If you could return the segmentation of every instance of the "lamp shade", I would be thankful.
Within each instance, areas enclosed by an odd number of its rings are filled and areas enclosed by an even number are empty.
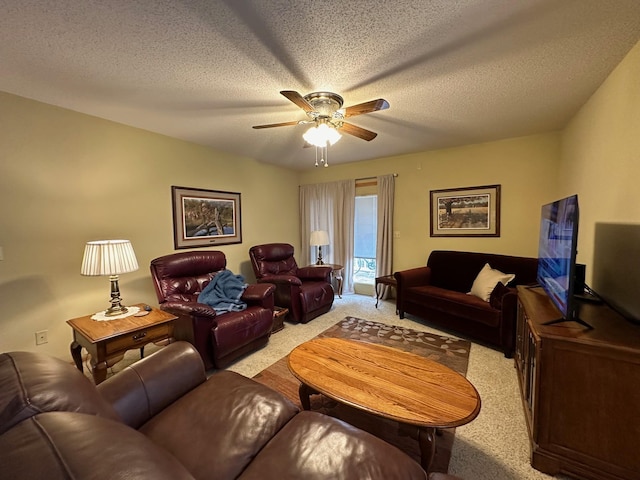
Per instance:
[[[320,230],[318,231],[312,231],[310,238],[310,246],[318,246],[329,245],[329,234],[325,231]]]
[[[139,268],[137,260],[131,243],[127,240],[102,240],[88,242],[85,247],[81,270],[81,274],[86,276],[115,275],[135,271]]]

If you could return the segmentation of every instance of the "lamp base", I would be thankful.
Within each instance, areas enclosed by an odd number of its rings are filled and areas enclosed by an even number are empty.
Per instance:
[[[110,275],[111,293],[111,307],[107,309],[104,313],[105,316],[114,316],[123,314],[128,312],[128,310],[125,306],[121,305],[121,300],[118,282],[119,278],[118,275]]]
[[[105,316],[115,316],[123,314],[128,312],[128,308],[119,304],[117,305],[112,305],[112,307],[108,308],[104,313]]]

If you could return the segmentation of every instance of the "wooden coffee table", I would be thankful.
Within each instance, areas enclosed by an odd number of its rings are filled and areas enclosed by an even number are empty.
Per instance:
[[[428,471],[435,452],[435,437],[436,429],[461,426],[473,420],[479,413],[481,406],[480,396],[475,388],[465,377],[445,366],[417,355],[386,346],[336,338],[317,338],[299,345],[288,356],[289,369],[301,383],[299,393],[303,409],[310,409],[310,394],[321,393],[337,401],[375,415],[418,427],[418,438],[423,468]]]

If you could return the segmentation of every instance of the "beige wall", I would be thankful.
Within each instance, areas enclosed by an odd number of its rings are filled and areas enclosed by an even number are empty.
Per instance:
[[[578,193],[580,205],[580,227],[578,243],[578,261],[587,265],[587,283],[592,279],[589,266],[593,261],[595,223],[608,222],[640,224],[640,44],[639,42],[573,119],[562,134],[561,195]],[[629,259],[638,263],[640,259]]]
[[[528,256],[536,256],[539,224],[540,206],[552,199],[557,188],[555,171],[559,162],[560,133],[550,133],[443,150],[433,151],[344,165],[333,165],[329,168],[317,169],[303,173],[300,180],[303,184],[397,173],[396,181],[394,231],[399,233],[399,238],[394,238],[394,271],[424,265],[430,252],[435,249],[444,249],[489,252]],[[475,238],[430,238],[429,212],[430,190],[486,185],[501,184],[501,237]],[[336,147],[334,157],[340,153]]]
[[[587,265],[587,284],[591,281],[595,227],[597,222],[614,222],[640,224],[640,82],[640,43],[638,43],[562,132],[513,139],[444,150],[420,153],[310,171],[301,175],[302,184],[397,173],[394,230],[400,233],[394,244],[394,269],[398,270],[425,263],[430,251],[434,249],[455,249],[473,251],[489,251],[517,255],[536,256],[540,206],[556,199],[576,193],[579,197],[581,215],[578,248],[578,261]],[[429,238],[429,190],[479,185],[502,184],[501,238]]]
[[[581,209],[579,261],[587,264],[587,280],[593,249],[593,233],[596,222],[640,222],[640,204],[638,200],[640,136],[640,44],[636,46],[567,127],[565,131],[376,160],[297,173],[151,133],[0,93],[0,242],[6,259],[0,262],[0,351],[35,349],[67,358],[71,332],[64,320],[106,307],[108,296],[108,279],[79,276],[83,245],[88,240],[120,237],[132,240],[141,268],[138,272],[122,275],[121,286],[125,302],[156,302],[147,270],[150,259],[173,251],[170,185],[242,192],[243,244],[220,247],[226,253],[230,269],[252,278],[246,254],[251,244],[285,240],[299,248],[298,211],[298,185],[397,172],[395,230],[401,235],[395,240],[394,266],[396,270],[424,264],[430,251],[442,248],[536,256],[540,205],[569,194],[579,193]],[[429,190],[501,183],[502,187],[501,237],[497,238],[429,238]],[[49,344],[35,348],[34,332],[49,329]]]
[[[171,185],[241,192],[243,244],[217,247],[225,252],[230,270],[253,278],[247,252],[251,245],[267,241],[299,242],[298,215],[298,174],[288,170],[262,164],[250,159],[226,155],[207,148],[10,95],[0,94],[0,244],[5,252],[0,266],[0,350],[37,350],[67,358],[72,331],[64,321],[108,307],[109,283],[107,277],[82,277],[79,272],[85,241],[123,237],[132,241],[141,270],[121,276],[120,285],[124,302],[157,304],[148,269],[150,259],[174,252],[171,195]],[[49,331],[49,343],[36,348],[34,332],[45,329]]]

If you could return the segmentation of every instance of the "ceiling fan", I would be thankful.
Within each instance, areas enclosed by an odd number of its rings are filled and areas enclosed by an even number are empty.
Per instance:
[[[309,119],[305,120],[253,126],[254,129],[260,129],[287,126],[314,124],[318,127],[323,124],[350,135],[369,141],[373,140],[377,135],[377,133],[343,121],[347,118],[390,108],[389,103],[383,99],[377,99],[348,107],[342,108],[344,100],[340,95],[330,92],[314,92],[303,96],[295,91],[284,90],[279,93],[306,112]]]

